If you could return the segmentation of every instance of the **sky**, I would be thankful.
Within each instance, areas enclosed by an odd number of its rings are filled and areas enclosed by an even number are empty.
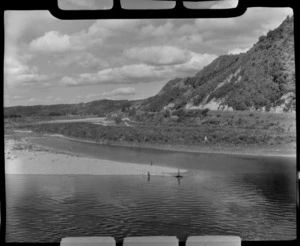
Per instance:
[[[155,95],[168,81],[177,77],[183,77],[192,76],[219,56],[229,54],[236,54],[247,51],[257,41],[259,36],[264,35],[271,29],[276,28],[288,16],[293,14],[290,8],[255,8],[249,10],[242,16],[236,18],[220,19],[205,19],[109,20],[58,20],[47,11],[5,11],[5,17],[4,91],[4,106],[76,103],[105,99],[119,100],[124,99],[142,99]],[[82,6],[91,6],[92,0],[71,0]]]

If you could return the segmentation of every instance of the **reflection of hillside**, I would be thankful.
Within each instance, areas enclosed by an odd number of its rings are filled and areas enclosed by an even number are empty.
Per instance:
[[[295,165],[292,163],[287,163],[287,160],[270,160],[265,160],[257,170],[251,173],[241,173],[238,175],[231,175],[230,177],[226,177],[223,184],[224,188],[224,194],[218,190],[218,195],[224,211],[233,215],[232,220],[239,218],[254,226],[263,226],[266,220],[274,226],[279,228],[278,221],[284,223],[283,218],[290,220],[295,222],[295,217],[291,212],[296,210],[296,180],[292,177],[295,177]],[[262,220],[262,225],[253,223],[258,220]],[[286,208],[286,210],[281,210],[282,206]],[[291,162],[296,161],[293,158]],[[274,212],[275,211],[280,211],[280,213]]]
[[[274,238],[282,233],[282,228],[288,225],[289,222],[296,224],[295,218],[296,202],[296,184],[295,179],[291,178],[296,173],[283,163],[281,173],[277,171],[267,174],[266,172],[258,173],[242,173],[215,177],[212,181],[213,185],[207,185],[207,190],[202,193],[203,199],[210,204],[211,209],[218,213],[218,219],[225,221],[228,226],[228,230],[243,232],[247,228],[255,228],[268,234],[270,238]],[[250,239],[255,237],[256,240],[265,236],[261,235],[258,237],[248,230]],[[238,229],[233,221],[239,220]],[[215,198],[211,199],[211,193],[214,193]],[[283,211],[282,207],[286,208]]]
[[[268,175],[264,174],[263,175],[257,174],[243,175],[236,183],[244,183],[246,187],[250,187],[255,190],[259,194],[261,195],[271,204],[283,203],[288,205],[292,203],[296,204],[296,178],[290,178],[296,175],[295,174],[296,169],[292,170],[286,171],[283,170],[282,173],[272,173]]]

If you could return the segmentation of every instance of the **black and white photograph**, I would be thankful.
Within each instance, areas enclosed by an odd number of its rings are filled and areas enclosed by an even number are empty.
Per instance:
[[[296,152],[296,115],[294,17],[293,8],[252,7],[240,16],[228,18],[85,19],[67,20],[56,18],[48,10],[8,10],[4,12],[4,73],[3,90],[6,217],[5,241],[13,243],[59,243],[65,237],[112,237],[117,242],[123,242],[124,238],[151,236],[175,236],[181,243],[191,236],[237,236],[243,241],[295,240],[297,236],[296,219],[297,185]],[[59,0],[60,8],[70,10],[108,9],[113,7],[113,0]],[[175,1],[141,0],[120,0],[123,7],[135,9],[174,8]],[[225,9],[237,6],[237,0],[213,1],[187,1],[183,2],[187,8]]]

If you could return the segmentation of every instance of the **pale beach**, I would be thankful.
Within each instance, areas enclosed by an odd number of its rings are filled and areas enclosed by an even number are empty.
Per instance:
[[[6,139],[5,142],[5,174],[43,174],[48,175],[52,174],[67,175],[73,175],[77,174],[86,175],[148,175],[148,171],[150,175],[163,176],[172,176],[179,171],[175,168],[159,166],[157,162],[155,166],[141,164],[125,163],[107,160],[102,160],[94,158],[79,156],[69,153],[58,153],[48,148],[30,144],[23,140]],[[180,170],[181,172],[185,172],[187,170]]]

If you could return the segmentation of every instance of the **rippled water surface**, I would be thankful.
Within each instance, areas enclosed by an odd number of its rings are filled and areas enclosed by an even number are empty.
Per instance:
[[[71,145],[73,150],[100,158],[127,162],[146,163],[151,161],[169,166],[179,167],[189,170],[180,181],[173,177],[151,177],[149,181],[147,176],[99,176],[77,175],[6,175],[7,203],[7,229],[6,240],[10,242],[59,242],[63,236],[114,236],[118,241],[127,236],[174,235],[184,241],[188,235],[239,235],[244,240],[294,239],[296,235],[296,181],[295,177],[296,163],[295,158],[280,157],[257,157],[186,153],[145,149],[105,146],[81,143],[55,138],[36,140],[46,145],[62,149]]]

